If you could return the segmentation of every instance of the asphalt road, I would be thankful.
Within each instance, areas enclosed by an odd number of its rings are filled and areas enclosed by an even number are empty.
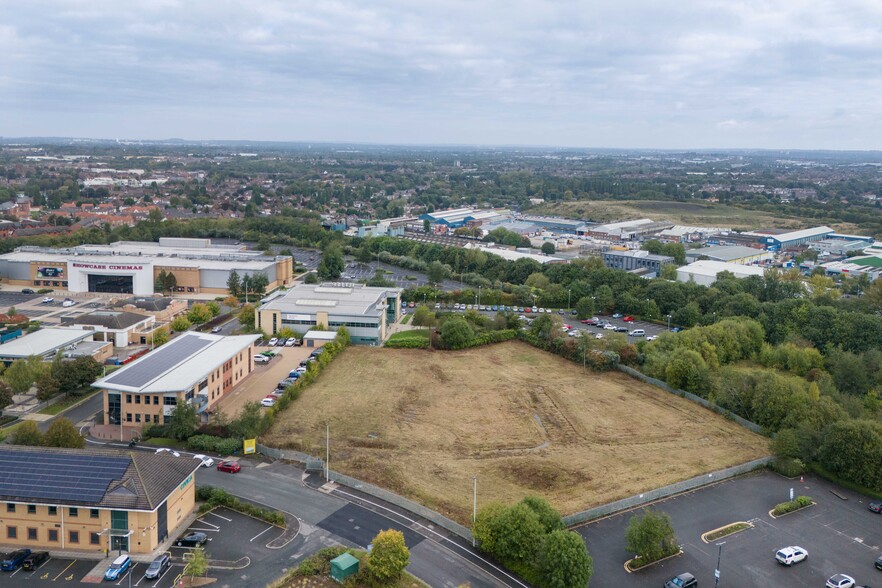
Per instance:
[[[873,563],[882,551],[882,516],[868,511],[866,498],[814,477],[806,477],[804,483],[788,480],[769,471],[741,477],[656,503],[652,508],[668,513],[685,554],[630,574],[622,566],[633,555],[626,551],[624,536],[629,519],[640,510],[614,515],[575,529],[583,536],[594,561],[594,574],[590,588],[621,588],[663,585],[666,580],[682,572],[693,573],[701,586],[712,586],[720,549],[715,543],[706,544],[700,539],[702,534],[734,522],[750,522],[754,527],[717,541],[722,542],[720,587],[821,587],[832,574],[844,573],[853,577],[859,584],[877,585],[882,579],[882,573],[874,569]],[[788,499],[790,487],[798,495],[807,495],[818,503],[814,506],[774,519],[767,513],[778,503]],[[776,564],[774,551],[789,545],[799,545],[809,552],[809,559],[789,568]],[[840,499],[831,489],[848,499]]]
[[[346,263],[341,279],[346,280],[369,280],[374,277],[378,267],[386,272],[383,276],[388,280],[395,282],[398,287],[405,288],[413,288],[429,284],[427,274],[418,271],[401,268],[381,262],[378,264],[376,260],[369,263],[362,263],[350,260]],[[469,287],[461,285],[459,281],[445,280],[439,285],[443,291],[453,291]]]

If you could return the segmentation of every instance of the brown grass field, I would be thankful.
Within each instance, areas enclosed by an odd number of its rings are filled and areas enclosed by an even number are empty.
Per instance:
[[[472,503],[472,475],[478,476],[478,505],[497,499],[510,504],[529,494],[543,495],[564,515],[769,454],[767,440],[702,407],[617,372],[598,374],[520,342],[510,342],[471,350],[451,352],[354,347],[341,354],[286,412],[281,415],[262,442],[324,456],[325,423],[331,423],[331,468],[408,496],[461,522],[470,522]]]

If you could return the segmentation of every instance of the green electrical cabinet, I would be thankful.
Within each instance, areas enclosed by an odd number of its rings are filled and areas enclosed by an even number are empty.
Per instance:
[[[348,553],[344,553],[329,562],[331,569],[330,574],[331,578],[336,581],[341,583],[347,578],[357,573],[359,568],[359,560]]]

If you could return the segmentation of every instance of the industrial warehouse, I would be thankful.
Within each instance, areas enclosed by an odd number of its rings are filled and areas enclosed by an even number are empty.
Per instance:
[[[268,281],[267,291],[291,284],[293,277],[293,259],[288,256],[266,256],[259,252],[246,250],[242,245],[214,245],[210,239],[161,238],[158,243],[121,241],[105,245],[84,245],[62,249],[26,246],[0,256],[0,278],[12,285],[42,288],[58,288],[73,292],[97,292],[131,294],[143,296],[155,294],[157,277],[162,273],[174,276],[174,291],[180,293],[202,293],[223,295],[227,293],[227,282],[232,272],[236,271],[239,276],[265,274]]]

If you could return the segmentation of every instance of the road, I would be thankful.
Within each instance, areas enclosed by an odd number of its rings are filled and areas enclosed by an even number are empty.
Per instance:
[[[309,487],[302,482],[303,472],[291,465],[278,462],[260,467],[246,467],[238,474],[232,475],[210,470],[199,471],[199,483],[221,487],[232,493],[296,515],[301,521],[302,533],[308,537],[319,530],[329,533],[333,539],[343,544],[356,546],[365,549],[371,540],[380,530],[392,528],[403,532],[411,552],[411,559],[407,570],[432,586],[456,586],[467,584],[474,588],[508,586],[521,588],[526,586],[514,579],[510,579],[487,562],[482,562],[468,547],[410,519],[403,513],[385,510],[383,506],[341,489],[326,494]]]

